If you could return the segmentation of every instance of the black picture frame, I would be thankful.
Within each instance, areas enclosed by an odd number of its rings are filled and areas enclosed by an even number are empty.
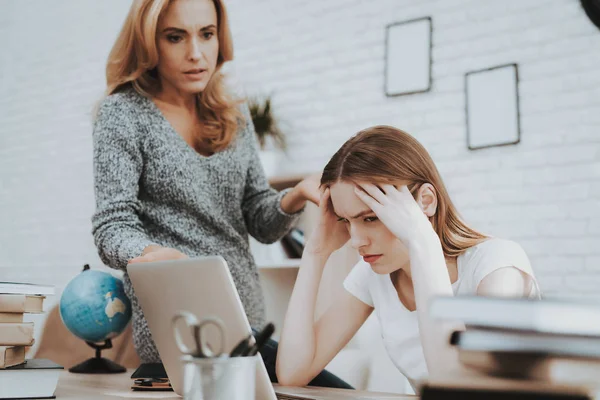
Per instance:
[[[396,22],[386,25],[385,45],[384,64],[384,92],[387,97],[395,97],[428,92],[432,89],[432,67],[433,61],[432,57],[433,41],[433,24],[431,16],[427,16],[404,21]],[[388,78],[390,71],[389,61],[390,51],[390,46],[393,45],[390,41],[390,31],[396,27],[404,25],[423,22],[421,21],[427,21],[429,25],[428,48],[428,56],[429,60],[428,71],[428,83],[427,87],[420,90],[403,91],[395,92],[389,90],[389,83]]]
[[[590,20],[594,25],[600,29],[600,0],[581,0],[580,2],[583,9]]]
[[[467,146],[470,151],[495,147],[515,145],[521,142],[521,119],[520,106],[519,83],[518,63],[509,63],[467,72],[464,76],[465,109],[465,121]],[[506,68],[514,68],[516,119],[516,139],[484,145],[476,146],[472,146],[472,134],[469,122],[469,95],[468,93],[469,77],[473,75],[489,72]]]

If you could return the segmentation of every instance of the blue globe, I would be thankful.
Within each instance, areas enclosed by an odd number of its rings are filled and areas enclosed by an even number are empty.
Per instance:
[[[125,294],[122,281],[108,273],[89,269],[82,272],[70,281],[64,290],[60,299],[60,313],[62,321],[72,334],[86,341],[97,343],[117,336],[125,329],[131,317],[131,303]]]

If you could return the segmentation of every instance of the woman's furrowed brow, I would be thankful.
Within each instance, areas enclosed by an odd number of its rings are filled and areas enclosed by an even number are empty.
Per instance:
[[[370,214],[374,212],[370,209],[367,209],[360,212],[354,216],[353,216],[350,218],[354,219]]]
[[[350,219],[356,219],[366,215],[374,213],[373,212],[373,211],[369,209],[367,209],[360,212],[354,216],[351,216]],[[337,218],[342,219],[344,219],[345,218],[338,215],[338,214],[334,212],[334,214]]]

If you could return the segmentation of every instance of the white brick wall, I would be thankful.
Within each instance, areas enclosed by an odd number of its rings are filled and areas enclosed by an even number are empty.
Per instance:
[[[93,179],[92,175],[91,110],[104,91],[104,67],[107,55],[128,10],[129,2],[124,0],[76,1],[2,0],[0,4],[0,72],[0,280],[22,280],[57,284],[58,295],[48,299],[47,308],[57,302],[64,286],[87,263],[97,266],[101,265],[93,243],[90,218],[94,208]],[[28,316],[36,325],[36,338],[40,333],[44,316]]]
[[[529,253],[545,293],[550,296],[599,298],[596,284],[600,277],[600,145],[600,51],[600,31],[589,22],[578,2],[573,0],[441,1],[392,0],[319,2],[263,0],[248,7],[244,0],[231,0],[229,4],[236,44],[236,72],[243,77],[248,92],[274,92],[276,109],[290,125],[290,171],[315,170],[322,166],[341,143],[362,128],[381,123],[395,125],[415,135],[431,152],[459,209],[473,226],[485,232],[519,241]],[[467,151],[464,110],[464,74],[469,71],[514,62],[519,63],[522,138],[518,146]],[[431,16],[433,20],[433,90],[428,93],[392,98],[385,98],[383,87],[385,25],[417,17]]]
[[[312,0],[228,0],[236,47],[236,62],[228,68],[249,94],[273,92],[275,108],[288,132],[290,147],[286,173],[317,171],[345,140],[362,128],[377,124],[391,124],[408,131],[422,141],[433,155],[460,210],[475,227],[492,234],[518,240],[528,250],[544,291],[551,296],[600,298],[596,293],[600,277],[600,72],[600,32],[587,19],[576,0],[507,0],[502,2],[469,0]],[[24,279],[53,282],[60,289],[86,263],[100,265],[90,233],[90,217],[94,208],[91,154],[91,109],[104,90],[104,62],[131,1],[122,0],[64,0],[60,1],[6,0],[0,2],[0,121],[0,279]],[[469,152],[466,146],[463,81],[465,72],[511,62],[519,63],[522,140],[520,145]],[[428,93],[386,99],[383,88],[385,24],[431,15],[433,22],[433,90]]]

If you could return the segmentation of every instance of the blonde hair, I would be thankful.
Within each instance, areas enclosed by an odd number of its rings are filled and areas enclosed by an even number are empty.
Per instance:
[[[451,200],[435,164],[424,147],[412,136],[398,129],[388,126],[376,126],[361,131],[345,143],[334,155],[325,167],[320,184],[326,187],[340,181],[356,182],[361,181],[396,184],[400,181],[407,182],[413,196],[422,184],[429,183],[436,189],[438,203],[436,214],[429,219],[440,239],[445,257],[456,257],[471,247],[487,239],[486,236],[472,229],[463,222]]]
[[[156,44],[156,36],[159,19],[174,0],[134,0],[118,37],[109,55],[106,68],[107,96],[121,91],[130,86],[143,96],[151,97],[160,90],[160,82],[156,69],[158,62],[158,52]],[[219,50],[216,70],[204,90],[198,94],[198,115],[201,122],[201,136],[197,137],[197,141],[201,142],[215,152],[222,150],[235,138],[239,122],[243,117],[237,106],[243,101],[232,98],[226,91],[223,74],[219,71],[224,63],[233,59],[233,45],[226,10],[222,0],[213,0],[217,13],[217,35],[219,43]]]

